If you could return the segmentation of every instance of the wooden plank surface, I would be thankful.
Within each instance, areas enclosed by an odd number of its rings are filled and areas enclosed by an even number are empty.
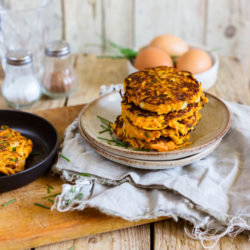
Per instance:
[[[245,67],[250,66],[250,38],[249,34],[250,28],[250,5],[248,0],[222,0],[218,1],[208,1],[207,12],[207,24],[205,32],[206,36],[205,42],[210,48],[214,48],[218,47],[221,49],[217,52],[222,55],[232,55],[238,58]]]
[[[206,1],[194,0],[185,1],[181,0],[169,1],[161,0],[157,1],[151,0],[147,0],[143,1],[136,1],[135,6],[135,43],[137,48],[147,45],[154,37],[160,34],[173,34],[181,37],[187,41],[195,42],[202,44],[204,34],[203,34],[205,22],[206,14],[205,16]]]

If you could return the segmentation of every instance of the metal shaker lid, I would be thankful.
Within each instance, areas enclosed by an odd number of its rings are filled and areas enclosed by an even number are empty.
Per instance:
[[[32,62],[32,55],[30,51],[26,50],[9,50],[6,54],[6,56],[7,64],[19,66],[17,65],[24,65]]]
[[[61,40],[57,40],[59,41],[53,41],[46,44],[45,49],[45,54],[49,56],[55,57],[59,57],[67,55],[70,53],[70,46],[67,41]]]

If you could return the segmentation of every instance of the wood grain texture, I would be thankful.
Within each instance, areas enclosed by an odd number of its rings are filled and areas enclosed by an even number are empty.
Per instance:
[[[133,47],[133,39],[132,35],[133,27],[133,4],[134,0],[121,0],[117,1],[109,0],[103,0],[103,24],[102,22],[104,34],[103,35],[112,41],[124,47]],[[107,49],[106,50],[108,53]]]
[[[196,250],[200,250],[204,249],[201,244],[200,241],[189,238],[185,233],[183,229],[186,224],[182,219],[177,223],[171,220],[166,221],[154,223],[154,249],[158,250],[163,249],[167,249],[172,250],[176,249],[189,250],[189,249]],[[243,235],[240,235],[235,238],[226,237],[222,238],[219,242],[213,249],[216,250],[230,250],[237,249],[246,250],[250,248],[250,243],[247,236]],[[213,244],[213,242],[206,242],[205,245],[208,246]],[[189,225],[188,228],[190,232],[192,229]]]
[[[124,78],[127,76],[128,72],[126,65],[127,65],[127,60],[111,59],[99,59],[93,54],[89,55],[82,55],[77,58],[76,62],[75,67],[79,82],[79,87],[76,93],[69,97],[67,105],[69,106],[87,102],[99,96],[99,89],[102,84],[108,85],[118,83],[122,83]]]
[[[97,250],[115,250],[119,249],[124,250],[128,249],[139,250],[143,249],[144,250],[150,250],[150,226],[148,225],[137,226],[137,227],[120,230],[108,233],[99,234],[99,235],[90,236],[70,241],[58,243],[51,245],[36,248],[36,250],[41,250],[64,249],[68,249],[73,246],[75,246],[75,249],[88,250],[92,249]]]
[[[217,82],[208,92],[224,99],[228,101],[237,102],[237,103],[250,105],[250,88],[249,83],[250,77],[246,69],[242,65],[238,59],[234,57],[220,57],[220,65]]]
[[[102,45],[102,41],[100,37],[102,34],[102,0],[74,0],[72,1],[64,0],[64,12],[65,33],[65,37],[67,41],[71,44],[71,48],[73,52],[90,52],[101,53],[101,46],[95,46],[98,45]]]
[[[207,26],[205,31],[206,35],[206,44],[211,48],[220,48],[218,52],[221,55],[229,55],[234,56],[241,60],[246,69],[250,64],[250,38],[249,34],[250,30],[250,19],[249,15],[250,11],[250,5],[248,0],[222,0],[218,1],[208,1],[207,16]]]
[[[156,1],[152,0],[147,0],[143,1],[137,0],[135,3],[135,41],[136,47],[140,47],[145,45],[149,43],[155,36],[166,33],[167,34],[173,34],[181,37],[186,40],[198,43],[202,43],[203,39],[203,33],[205,22],[205,1],[195,0],[185,1],[181,0],[171,1],[160,0]]]

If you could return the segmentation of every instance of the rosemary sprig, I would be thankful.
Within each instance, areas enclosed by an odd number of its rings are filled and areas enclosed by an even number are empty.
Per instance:
[[[65,156],[64,155],[60,153],[59,156],[60,157],[64,159],[68,162],[70,162],[70,159]]]
[[[16,198],[13,199],[1,205],[3,207],[5,207],[16,201]]]
[[[39,203],[34,203],[34,205],[47,209],[49,209],[51,208],[47,206]]]
[[[52,203],[54,203],[54,200],[53,200],[49,198],[48,197],[48,201]]]

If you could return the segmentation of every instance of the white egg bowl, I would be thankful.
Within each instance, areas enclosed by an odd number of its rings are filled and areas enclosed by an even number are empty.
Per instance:
[[[217,79],[218,72],[219,66],[219,58],[216,52],[208,52],[212,60],[212,67],[205,71],[198,74],[194,74],[194,76],[202,85],[202,89],[207,90],[212,87],[215,83]],[[139,71],[138,69],[134,67],[134,66],[130,60],[127,60],[128,70],[129,74]],[[201,49],[206,51],[210,51],[209,50],[207,47],[199,45],[192,45],[194,44],[190,45],[190,48],[196,48]]]

